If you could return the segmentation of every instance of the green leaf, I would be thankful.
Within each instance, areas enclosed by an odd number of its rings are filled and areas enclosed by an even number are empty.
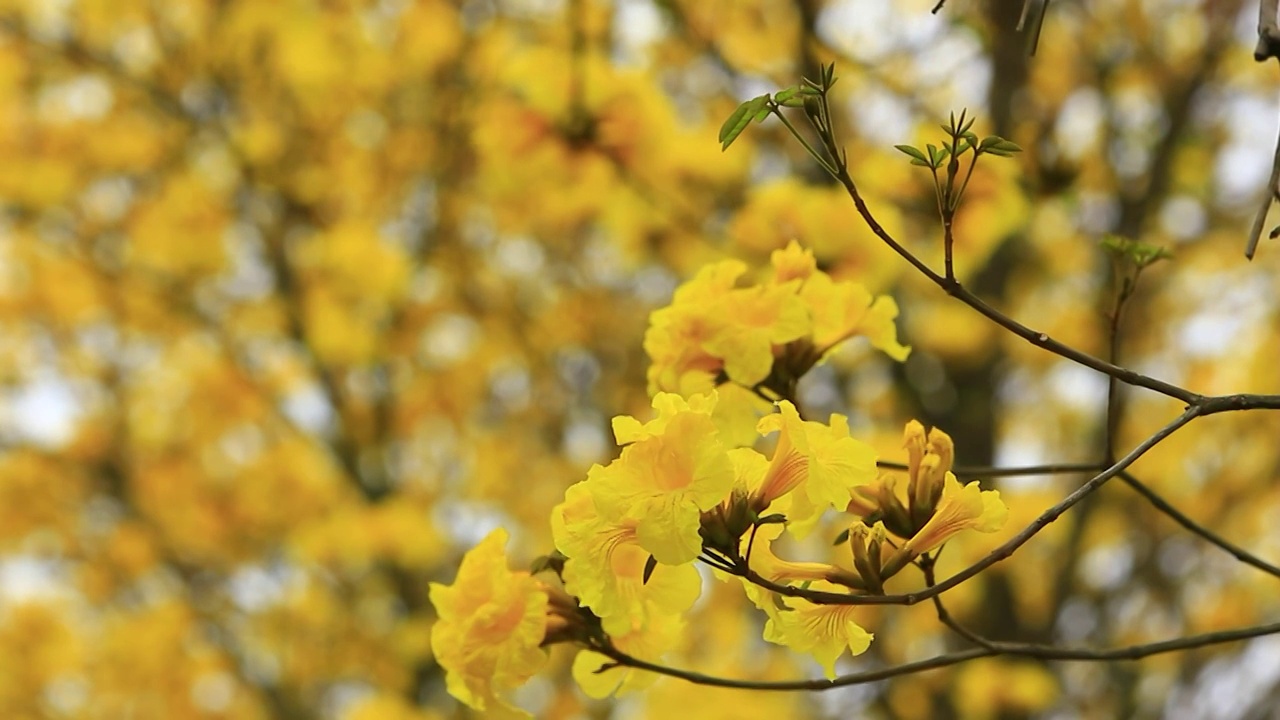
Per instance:
[[[787,520],[785,515],[780,513],[775,513],[758,518],[753,523],[757,525],[776,524],[781,524],[786,523]]]
[[[722,144],[722,151],[726,150],[746,128],[753,120],[759,123],[768,113],[768,105],[771,95],[765,94],[741,103],[724,123],[720,129],[719,140]]]
[[[1161,260],[1172,259],[1173,255],[1167,248],[1129,239],[1116,235],[1108,234],[1102,238],[1100,242],[1103,248],[1118,258],[1130,261],[1140,269],[1144,268]]]
[[[950,154],[950,150],[946,146],[939,148],[931,144],[927,145],[929,152],[930,166],[934,168],[940,168]]]
[[[836,76],[834,75],[835,67],[835,63],[833,62],[828,65],[824,66],[822,71],[823,81],[823,85],[825,89],[829,89],[834,85],[837,80]]]
[[[647,584],[652,574],[656,568],[657,564],[656,558],[654,556],[650,555],[645,564],[642,577],[642,584]]]
[[[928,161],[923,152],[911,145],[894,145],[895,149],[909,156],[915,160],[919,161],[919,164],[927,166]]]
[[[979,145],[979,152],[983,152],[1004,157],[1008,157],[1014,153],[1021,152],[1022,148],[1017,144],[998,136],[993,135],[983,139]]]
[[[850,531],[847,527],[846,529],[840,532],[832,543],[833,546],[837,546],[841,545],[849,540],[850,535]]]

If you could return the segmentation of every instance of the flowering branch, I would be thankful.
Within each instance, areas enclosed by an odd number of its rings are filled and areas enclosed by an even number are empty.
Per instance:
[[[973,635],[986,646],[936,656],[928,659],[875,670],[845,674],[829,680],[819,679],[788,681],[758,681],[724,678],[670,667],[637,658],[620,651],[610,645],[593,649],[611,659],[616,667],[628,667],[677,678],[699,685],[729,688],[768,691],[819,691],[864,684],[949,666],[985,657],[1008,655],[1063,661],[1105,661],[1138,660],[1155,655],[1199,648],[1280,633],[1280,622],[1206,633],[1169,640],[1110,648],[1064,648],[1048,645],[992,641]]]
[[[812,590],[773,582],[761,576],[742,563],[738,563],[734,573],[763,588],[784,596],[801,598],[815,604],[838,605],[912,605],[936,596],[965,582],[989,567],[1009,557],[1044,528],[1112,478],[1121,473],[1146,452],[1203,413],[1199,406],[1191,405],[1181,414],[1150,436],[1122,458],[1043,513],[1016,535],[978,561],[941,582],[918,592],[888,595],[856,595]]]

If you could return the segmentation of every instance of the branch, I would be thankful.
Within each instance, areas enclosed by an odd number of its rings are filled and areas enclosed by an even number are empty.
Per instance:
[[[890,235],[874,217],[851,177],[834,138],[828,133],[820,133],[829,155],[836,158],[836,179],[842,184],[864,221],[875,235],[928,279],[952,296],[963,302],[1000,326],[1036,346],[1129,384],[1146,388],[1192,405],[1203,398],[1199,395],[1180,387],[1113,364],[1052,339],[1047,334],[1033,330],[992,307],[979,297],[966,289],[956,280],[938,274]]]
[[[634,668],[681,679],[698,685],[768,691],[818,691],[864,684],[949,666],[984,657],[1011,655],[1061,661],[1098,661],[1137,660],[1154,655],[1209,646],[1280,633],[1280,622],[1200,634],[1171,640],[1112,648],[1060,648],[1044,645],[987,641],[989,648],[981,647],[881,669],[848,674],[830,680],[754,681],[717,677],[670,667],[639,659],[608,645],[590,648],[608,657],[619,666]]]
[[[786,681],[754,681],[717,677],[670,667],[646,661],[629,655],[611,646],[591,648],[610,658],[619,666],[630,667],[684,680],[699,685],[739,689],[771,691],[820,691],[864,684],[949,666],[975,659],[999,654],[985,649],[974,649],[937,656],[923,660],[870,671],[847,674],[829,680],[821,679]]]
[[[1260,0],[1259,9],[1258,38],[1254,53],[1255,61],[1262,62],[1273,57],[1280,58],[1280,29],[1277,25],[1277,16],[1280,9],[1280,0]]]
[[[1161,496],[1127,471],[1123,471],[1119,474],[1120,480],[1138,493],[1161,512],[1189,531],[1225,551],[1241,562],[1256,568],[1272,576],[1280,578],[1280,568],[1258,557],[1223,538],[1185,515]]]
[[[1277,15],[1280,8],[1280,0],[1260,0],[1259,5],[1258,39],[1253,56],[1257,62],[1262,62],[1270,58],[1280,58],[1280,30],[1277,26]],[[1279,138],[1273,156],[1273,165],[1262,203],[1255,217],[1246,246],[1245,255],[1247,259],[1252,260],[1261,236],[1266,217],[1273,201],[1280,196],[1280,140]]]
[[[1095,473],[1106,469],[1107,465],[1099,463],[1055,463],[1048,464],[1008,467],[980,466],[959,466],[952,468],[952,473],[961,478],[979,478],[1012,477],[1027,475],[1084,473],[1089,472]],[[909,468],[905,463],[890,461],[877,461],[877,468],[889,470],[905,471]]]
[[[1266,218],[1273,202],[1280,197],[1280,139],[1278,137],[1276,147],[1273,153],[1273,164],[1262,202],[1255,216],[1245,250],[1246,259],[1252,260],[1261,237]],[[1271,4],[1274,11],[1274,6],[1278,0],[1263,0],[1263,5]]]
[[[782,595],[801,598],[816,604],[835,605],[912,605],[936,596],[965,582],[989,567],[1007,558],[1044,528],[1090,494],[1127,468],[1146,452],[1203,413],[1198,405],[1191,405],[1181,414],[1146,439],[1113,465],[1100,473],[1055,505],[1045,511],[1019,533],[978,561],[941,582],[918,592],[892,595],[856,595],[810,590],[772,582],[744,565],[734,569],[733,573],[763,588]]]

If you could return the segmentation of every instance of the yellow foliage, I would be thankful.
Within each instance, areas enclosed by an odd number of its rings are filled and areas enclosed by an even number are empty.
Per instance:
[[[1104,451],[1106,377],[1006,332],[892,251],[883,234],[941,275],[944,242],[929,170],[912,165],[893,144],[938,142],[937,124],[966,104],[978,135],[996,131],[1025,148],[1013,158],[982,156],[951,227],[957,281],[987,305],[1058,341],[1199,393],[1276,392],[1278,251],[1266,236],[1252,265],[1238,257],[1270,157],[1271,88],[1227,4],[1162,1],[1051,4],[1032,57],[1012,3],[929,2],[294,0],[0,0],[0,718],[333,718],[427,720],[459,716],[457,699],[548,717],[798,718],[891,713],[904,718],[1167,714],[1166,697],[1203,701],[1214,669],[1263,646],[1223,645],[1128,665],[1124,675],[995,658],[824,695],[710,688],[608,663],[614,650],[695,672],[757,682],[812,678],[918,660],[961,645],[929,604],[844,609],[712,579],[704,552],[755,553],[744,565],[772,580],[843,593],[873,575],[869,560],[913,557],[946,579],[1014,537],[1088,477],[965,472],[975,466],[1099,460]],[[1112,480],[999,563],[942,596],[952,614],[1007,639],[1108,646],[1273,620],[1274,588]],[[1246,411],[1199,419],[1132,465],[1133,473],[1194,520],[1274,562],[1278,415]],[[715,140],[720,123],[745,99],[789,87],[832,61],[838,76],[829,117],[850,177],[832,181],[775,116],[750,124],[727,152]],[[1123,388],[1110,450],[1121,457],[1187,404]],[[1175,254],[1141,273],[1111,344],[1110,315],[1127,273],[1097,243],[1117,231]],[[884,514],[905,490],[922,510],[904,534]],[[808,109],[793,97],[780,112],[813,144]],[[921,568],[907,563],[884,590],[918,593]],[[496,526],[510,529],[509,559],[483,538]],[[927,418],[951,435],[913,425],[905,448],[899,431],[906,417]]]

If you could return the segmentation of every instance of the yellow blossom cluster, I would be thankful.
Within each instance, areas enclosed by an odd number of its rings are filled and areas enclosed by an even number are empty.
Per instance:
[[[699,393],[726,380],[750,388],[766,385],[785,397],[786,389],[845,340],[859,335],[896,360],[904,360],[911,349],[898,343],[894,322],[899,310],[894,300],[887,296],[874,297],[863,285],[847,281],[837,282],[818,268],[812,251],[794,242],[772,254],[773,275],[762,283],[744,286],[739,283],[748,266],[737,260],[727,260],[706,267],[676,291],[671,305],[654,312],[643,344],[652,361],[648,374],[650,392]]]
[[[827,603],[780,589],[793,582],[822,593],[882,594],[884,581],[965,529],[990,532],[1002,526],[1008,513],[996,492],[958,483],[951,471],[954,449],[950,436],[911,420],[904,431],[908,481],[905,501],[898,495],[894,477],[880,475],[874,448],[853,436],[847,417],[833,413],[825,423],[804,419],[789,393],[744,433],[752,414],[713,388],[694,393],[655,392],[650,418],[615,416],[611,427],[621,453],[608,464],[591,466],[585,480],[569,487],[550,519],[556,553],[544,565],[555,570],[564,590],[506,568],[504,532],[497,531],[466,556],[454,587],[434,585],[431,594],[442,619],[433,632],[433,649],[449,676],[449,691],[472,707],[512,710],[503,694],[527,680],[545,661],[541,646],[564,642],[581,644],[571,672],[588,696],[601,697],[645,687],[656,677],[634,663],[658,663],[679,644],[689,614],[704,589],[695,561],[707,563],[721,580],[739,579],[748,599],[765,614],[763,639],[813,657],[832,678],[839,656],[864,652],[874,637],[859,622],[856,603]],[[721,384],[725,379],[751,387],[776,374],[779,359],[801,375],[842,340],[860,334],[897,359],[906,356],[891,322],[897,311],[890,298],[874,298],[853,283],[836,283],[816,269],[812,254],[794,244],[773,255],[773,278],[763,285],[736,287],[745,267],[732,261],[710,266],[677,292],[673,306],[655,312],[647,343],[655,367],[649,378],[659,386]],[[847,513],[848,562],[798,562],[780,558],[771,546],[786,533],[799,539],[821,527],[820,519],[832,512]],[[773,438],[771,453],[758,451]],[[802,351],[808,365],[794,364]]]

